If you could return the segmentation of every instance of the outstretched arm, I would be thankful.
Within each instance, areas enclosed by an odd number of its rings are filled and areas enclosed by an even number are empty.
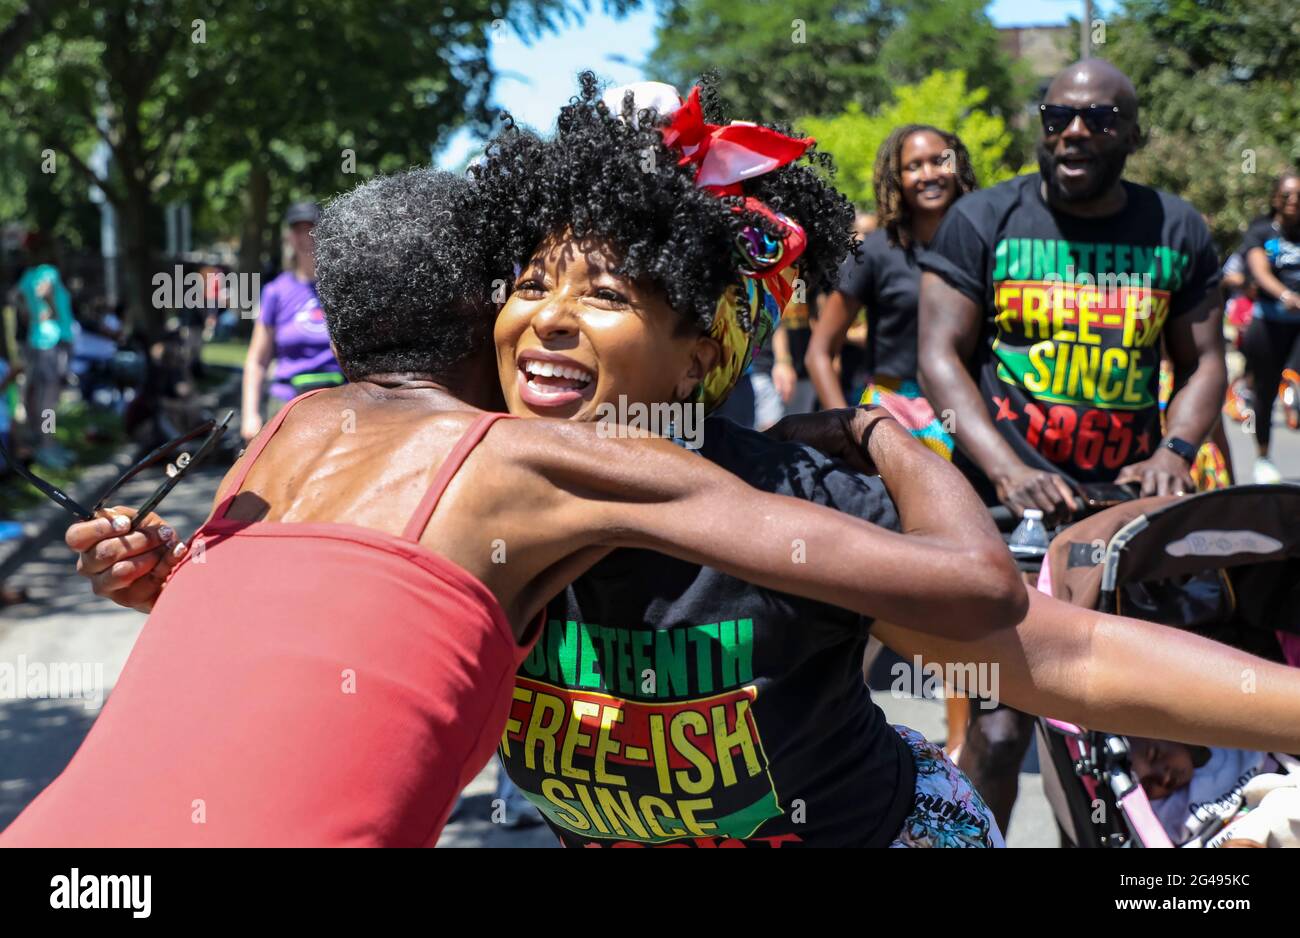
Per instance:
[[[753,489],[728,472],[662,439],[608,439],[596,426],[552,421],[511,421],[488,437],[488,446],[502,445],[502,460],[478,488],[486,503],[475,519],[492,509],[494,482],[515,497],[525,490],[531,493],[523,540],[532,540],[546,554],[542,576],[531,591],[548,598],[588,567],[575,558],[601,556],[591,548],[642,547],[713,567],[746,580],[879,617],[957,635],[1009,625],[1021,616],[1025,600],[1018,575],[985,509],[958,472],[877,409],[856,419],[871,421],[864,458],[878,467],[898,504],[905,534],[894,533],[830,509]],[[153,524],[125,537],[112,536],[104,518],[69,530],[69,546],[92,554],[93,563],[80,566],[100,594],[143,611],[150,609],[170,565]]]
[[[1028,712],[1076,722],[1093,729],[1204,745],[1300,752],[1300,670],[1285,667],[1177,629],[1073,606],[1027,587],[1029,611],[1015,627],[956,638],[891,622],[877,622],[872,631],[883,643],[904,656],[920,655],[924,661],[974,666],[984,663],[997,665],[995,693],[1000,700]]]
[[[886,482],[924,492],[924,507],[903,517],[906,535],[891,532],[828,508],[755,490],[722,469],[665,441],[601,439],[590,426],[558,425],[507,428],[537,437],[511,450],[563,493],[569,493],[539,523],[563,522],[575,546],[636,547],[655,550],[771,588],[955,637],[1006,626],[1022,617],[1026,600],[1019,576],[983,505],[953,467],[914,439],[891,418],[877,416],[867,441],[868,457],[895,479]],[[919,502],[908,493],[899,503]]]

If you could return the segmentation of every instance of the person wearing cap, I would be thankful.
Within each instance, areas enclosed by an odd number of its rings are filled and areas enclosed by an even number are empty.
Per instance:
[[[259,313],[245,363],[243,382],[241,435],[246,442],[258,434],[263,426],[262,398],[270,364],[275,361],[274,373],[269,381],[267,419],[288,401],[309,390],[340,384],[344,379],[329,342],[324,315],[317,292],[314,229],[320,215],[318,206],[310,201],[292,204],[285,216],[286,241],[292,256],[284,271],[263,288]]]

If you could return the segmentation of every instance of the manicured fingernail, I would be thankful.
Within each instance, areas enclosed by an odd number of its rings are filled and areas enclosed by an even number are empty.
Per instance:
[[[112,518],[112,526],[114,531],[119,532],[124,532],[130,528],[130,519],[124,516],[119,515]]]
[[[172,553],[173,557],[180,558],[186,552],[188,545],[183,542],[179,543],[173,548]]]
[[[164,525],[159,528],[159,536],[164,543],[170,543],[175,536],[174,530],[168,526]]]

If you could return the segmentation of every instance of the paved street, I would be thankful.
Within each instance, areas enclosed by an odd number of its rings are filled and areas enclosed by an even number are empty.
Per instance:
[[[12,584],[28,589],[32,602],[0,611],[0,662],[16,667],[21,657],[26,664],[88,664],[101,670],[105,693],[114,684],[146,617],[93,596],[88,585],[75,576],[75,558],[58,539],[21,567]],[[99,711],[80,699],[0,699],[0,827],[4,826],[65,766]],[[171,494],[163,505],[164,515],[187,538],[204,519],[224,469],[207,464],[188,476]],[[132,482],[119,493],[121,504],[139,504],[147,498],[157,483],[156,478]]]
[[[13,582],[31,592],[32,603],[0,612],[0,663],[84,663],[101,668],[105,694],[115,681],[145,617],[98,599],[74,575],[71,554],[57,541],[23,564]],[[99,711],[94,700],[0,699],[0,829],[64,767]],[[542,828],[511,832],[490,821],[496,769],[494,762],[469,786],[459,816],[446,828],[441,846],[552,846],[553,838]],[[1006,836],[1010,846],[1056,846],[1056,835],[1031,751],[1022,775],[1021,797]],[[187,537],[205,517],[223,469],[208,465],[183,482],[164,503],[165,515]],[[880,693],[876,697],[892,722],[906,723],[935,740],[945,737],[942,701],[899,699]],[[1274,459],[1289,479],[1300,480],[1300,435],[1277,429]],[[1253,454],[1251,443],[1234,425],[1229,432],[1236,467],[1248,473]],[[137,482],[122,493],[123,503],[141,502],[152,488],[152,482]]]

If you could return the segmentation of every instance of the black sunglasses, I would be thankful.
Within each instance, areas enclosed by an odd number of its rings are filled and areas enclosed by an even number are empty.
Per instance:
[[[62,490],[35,475],[15,460],[0,443],[0,454],[15,472],[52,501],[81,521],[91,521],[113,494],[147,468],[168,459],[187,443],[207,435],[193,455],[182,452],[167,468],[167,477],[137,511],[129,530],[134,530],[161,502],[175,487],[189,470],[196,466],[211,453],[224,433],[235,412],[229,411],[221,421],[209,420],[154,450],[131,467],[105,491],[92,508],[87,509]]]
[[[1045,135],[1052,136],[1064,131],[1077,117],[1081,117],[1088,130],[1094,133],[1111,133],[1118,124],[1120,117],[1120,108],[1115,105],[1101,105],[1095,104],[1082,108],[1053,104],[1039,104],[1040,117]]]

